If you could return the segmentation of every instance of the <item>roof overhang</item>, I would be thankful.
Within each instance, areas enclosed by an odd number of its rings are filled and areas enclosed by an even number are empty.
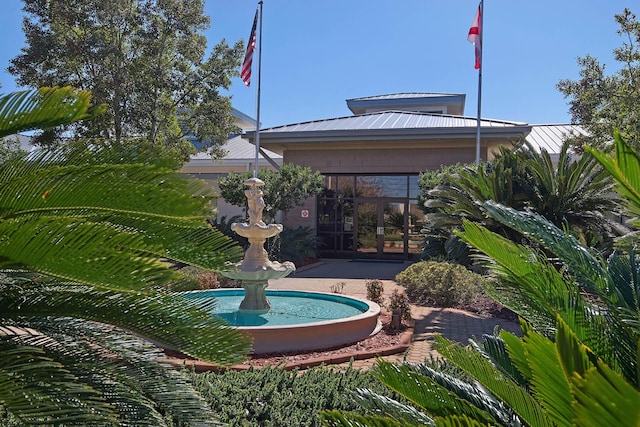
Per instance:
[[[422,93],[408,93],[406,94],[394,94],[378,96],[347,99],[347,107],[355,114],[363,114],[369,111],[400,110],[419,111],[427,111],[435,109],[444,109],[445,114],[462,115],[464,111],[465,100],[466,96],[463,94],[444,94]]]
[[[334,148],[337,144],[344,148],[351,146],[362,146],[363,141],[373,148],[379,148],[380,144],[387,148],[394,148],[398,144],[390,145],[389,142],[398,142],[403,141],[409,144],[417,144],[440,143],[444,140],[467,140],[475,144],[477,129],[470,127],[445,127],[443,128],[415,128],[371,129],[328,130],[308,131],[290,131],[282,132],[266,130],[260,133],[260,145],[278,154],[283,154],[286,149],[290,149],[295,147],[309,149],[311,145],[318,149],[327,148]],[[525,137],[531,130],[530,125],[523,124],[510,126],[481,128],[481,140],[512,141]],[[254,143],[255,137],[255,131],[244,133],[243,137]]]

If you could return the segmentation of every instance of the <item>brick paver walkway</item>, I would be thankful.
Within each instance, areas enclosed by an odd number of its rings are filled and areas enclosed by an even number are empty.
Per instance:
[[[469,338],[480,337],[484,334],[491,334],[497,326],[508,331],[519,333],[519,325],[502,319],[484,317],[460,310],[429,307],[411,305],[412,314],[415,324],[412,343],[408,351],[403,354],[399,354],[383,357],[390,361],[406,361],[418,364],[431,356],[437,356],[431,345],[434,334],[440,334],[445,337],[467,345]],[[270,281],[269,289],[291,289],[307,291],[336,292],[360,298],[366,298],[366,283],[368,279],[360,278],[344,278],[340,276],[364,276],[371,273],[370,279],[378,279],[382,276],[395,277],[394,271],[403,269],[403,265],[387,267],[390,273],[385,273],[384,267],[377,266],[373,269],[366,265],[359,266],[363,273],[359,275],[351,270],[341,273],[341,268],[354,268],[346,261],[330,263],[325,270],[308,270],[308,274],[298,273],[294,276]],[[385,295],[389,295],[395,290],[403,290],[391,278],[381,279],[384,285]],[[353,366],[359,369],[367,369],[375,363],[375,359],[355,360]],[[312,277],[323,275],[323,271],[328,271],[331,277]]]

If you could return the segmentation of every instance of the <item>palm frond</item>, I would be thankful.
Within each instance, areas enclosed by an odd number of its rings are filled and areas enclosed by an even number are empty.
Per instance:
[[[531,391],[545,409],[550,419],[558,426],[572,426],[574,415],[572,408],[573,401],[570,390],[569,380],[562,366],[553,342],[540,334],[528,330],[523,339],[524,350],[528,355],[527,359],[531,375]]]
[[[55,424],[76,425],[103,425],[107,422],[114,422],[117,417],[116,413],[96,391],[77,382],[77,377],[72,374],[61,364],[48,357],[42,349],[34,346],[16,344],[5,334],[0,334],[0,403],[23,423],[37,425]]]
[[[324,425],[332,427],[404,427],[417,426],[400,420],[400,421],[388,417],[376,416],[367,416],[354,413],[336,411],[337,410],[325,411],[319,413]],[[434,424],[426,424],[430,426]]]
[[[611,175],[618,183],[617,191],[629,201],[628,207],[635,215],[640,215],[640,156],[624,141],[619,132],[614,132],[615,150],[615,156],[612,158],[603,152],[588,146],[584,148],[593,155],[598,161]]]
[[[70,87],[53,87],[35,90],[14,92],[0,97],[0,137],[2,137],[23,131],[48,128],[81,120],[93,118],[106,110],[106,105],[92,106],[91,101],[91,93],[87,91],[80,91]]]
[[[205,223],[211,212],[209,207],[210,195],[203,181],[187,179],[173,171],[151,166],[106,164],[98,165],[87,163],[86,153],[73,151],[61,153],[46,152],[0,165],[0,182],[4,188],[0,195],[0,229],[11,238],[0,241],[0,266],[28,266],[42,273],[99,286],[138,289],[177,277],[158,261],[165,259],[215,270],[223,270],[241,258],[241,248]]]
[[[625,380],[621,375],[614,371],[580,342],[568,326],[562,320],[558,319],[558,334],[556,342],[556,347],[565,371],[571,382],[571,389],[573,396],[574,425],[587,426],[637,426],[640,421],[640,392],[630,382]]]
[[[530,375],[524,375],[521,371],[520,366],[516,365],[510,356],[511,349],[508,350],[503,336],[508,335],[515,338],[515,335],[503,330],[500,336],[488,335],[483,335],[481,344],[477,344],[473,341],[470,342],[475,347],[477,351],[484,353],[487,357],[502,373],[506,375],[517,384],[523,388],[527,388],[530,380]]]
[[[379,360],[372,374],[386,386],[392,390],[426,411],[430,414],[441,417],[452,415],[467,414],[475,418],[489,422],[493,422],[494,418],[488,413],[482,410],[483,405],[474,405],[450,390],[442,386],[437,382],[408,365],[397,365],[381,360]],[[480,390],[466,390],[466,396],[473,396],[478,398],[491,400],[491,396],[483,396]],[[459,387],[464,387],[463,383],[458,380]],[[485,407],[493,406],[489,402]],[[453,378],[448,382],[456,382]]]
[[[155,426],[169,425],[164,414],[169,413],[177,420],[188,425],[216,425],[215,416],[206,403],[188,382],[187,377],[180,371],[164,366],[158,361],[163,355],[156,347],[130,334],[106,325],[66,318],[50,318],[45,321],[37,319],[24,319],[22,323],[38,333],[32,336],[18,335],[13,340],[39,346],[48,356],[53,358],[75,377],[74,383],[100,394],[105,403],[119,416],[118,425]]]
[[[464,232],[458,235],[468,244],[486,254],[493,270],[499,274],[502,279],[507,281],[508,285],[503,285],[499,283],[488,283],[498,291],[490,293],[501,303],[536,325],[539,330],[551,332],[555,323],[556,313],[561,309],[570,308],[577,299],[577,289],[567,286],[562,276],[546,259],[530,248],[515,243],[469,221],[464,221]]]
[[[545,426],[552,426],[553,422],[543,408],[527,391],[520,387],[507,377],[501,374],[499,370],[478,353],[466,350],[457,343],[447,340],[440,336],[436,336],[436,350],[450,362],[454,364],[476,380],[491,393],[503,402],[528,425]]]
[[[492,201],[481,203],[490,216],[516,230],[542,245],[547,249],[562,259],[565,264],[576,277],[581,284],[591,291],[602,293],[607,289],[606,272],[600,260],[595,256],[574,237],[565,233],[545,218],[533,212],[519,211],[499,204]]]
[[[430,417],[420,411],[415,407],[407,405],[395,400],[366,389],[357,389],[356,395],[361,407],[375,414],[381,414],[387,417],[390,417],[396,420],[400,420],[411,424],[429,426],[434,424],[434,420]]]
[[[3,308],[2,317],[10,319],[27,316],[67,316],[112,324],[136,333],[160,345],[178,350],[190,356],[222,365],[230,365],[244,361],[250,346],[251,339],[235,329],[225,326],[224,321],[211,315],[208,307],[160,289],[147,293],[135,292],[123,293],[66,283],[40,285],[36,284],[6,287],[0,294],[0,304]],[[213,300],[210,305],[216,304]]]
[[[623,302],[619,289],[630,285],[617,282],[609,273],[607,264],[583,246],[574,238],[566,234],[538,215],[514,210],[491,202],[483,204],[491,215],[510,225],[558,256],[566,270],[564,274],[554,272],[555,268],[540,257],[534,262],[518,262],[517,258],[504,252],[503,247],[494,246],[500,244],[514,252],[518,246],[511,242],[505,243],[496,236],[469,223],[465,224],[465,235],[463,239],[492,258],[509,277],[509,282],[515,284],[521,292],[543,301],[547,305],[542,307],[550,310],[544,313],[549,321],[558,314],[578,334],[578,338],[614,369],[622,369],[626,378],[635,383],[636,356],[635,344],[636,340],[630,327],[638,316],[627,311],[625,316],[619,309]],[[597,296],[587,297],[580,292],[580,285]],[[522,271],[528,271],[528,275],[523,275]],[[520,313],[524,318],[528,315]]]

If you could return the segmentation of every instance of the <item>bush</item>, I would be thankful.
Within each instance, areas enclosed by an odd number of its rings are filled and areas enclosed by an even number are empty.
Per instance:
[[[416,303],[431,304],[442,307],[464,306],[483,293],[482,284],[485,279],[481,276],[468,270],[461,265],[442,262],[422,261],[411,265],[395,277],[397,283],[404,287],[409,300]]]
[[[355,391],[359,388],[370,389],[385,396],[392,397],[391,392],[374,379],[371,374],[349,368],[344,373],[325,367],[317,367],[302,371],[295,370],[287,371],[280,367],[266,367],[258,370],[213,372],[192,375],[192,383],[216,413],[218,413],[221,421],[231,426],[318,426],[322,424],[317,412],[324,410],[356,411],[362,413],[362,409],[355,397]]]
[[[395,289],[389,297],[388,307],[391,312],[399,311],[402,319],[406,321],[411,321],[411,311],[407,295],[400,293]]]
[[[382,307],[384,302],[383,300],[384,290],[384,286],[382,281],[376,279],[374,280],[369,280],[365,282],[367,291],[367,299],[376,303]]]
[[[295,229],[286,229],[274,238],[267,242],[269,258],[280,262],[291,261],[297,266],[303,265],[305,261],[311,258],[316,258],[319,250],[323,243],[321,238],[315,235],[315,231],[308,227],[299,227]]]

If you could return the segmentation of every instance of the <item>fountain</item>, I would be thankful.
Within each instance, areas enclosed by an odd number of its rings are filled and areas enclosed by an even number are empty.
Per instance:
[[[359,341],[367,337],[380,327],[378,320],[380,307],[372,302],[340,295],[315,292],[289,291],[267,291],[268,280],[285,277],[295,271],[295,265],[289,261],[281,263],[269,260],[264,245],[266,239],[278,235],[283,229],[282,224],[265,224],[262,219],[262,212],[265,206],[262,189],[264,182],[254,177],[245,181],[245,192],[248,202],[248,223],[232,223],[232,230],[249,240],[249,247],[246,251],[243,259],[234,270],[222,273],[226,277],[240,280],[244,291],[237,289],[225,289],[189,292],[184,296],[189,299],[214,298],[218,301],[212,313],[224,319],[231,325],[248,333],[253,339],[253,348],[255,354],[312,350],[335,347]],[[278,302],[272,306],[268,296]]]
[[[245,296],[240,305],[240,310],[258,313],[266,313],[271,309],[271,305],[265,294],[265,290],[268,285],[268,280],[284,277],[295,271],[295,265],[289,261],[282,263],[270,261],[267,252],[264,248],[264,244],[267,238],[273,237],[280,233],[283,228],[281,224],[272,224],[266,225],[262,220],[262,212],[265,205],[261,188],[265,183],[256,177],[246,180],[244,184],[249,188],[244,191],[248,201],[248,213],[249,219],[248,223],[233,223],[231,229],[241,236],[248,238],[250,244],[241,263],[237,265],[237,270],[222,273],[227,277],[242,281],[242,286],[245,290]]]

